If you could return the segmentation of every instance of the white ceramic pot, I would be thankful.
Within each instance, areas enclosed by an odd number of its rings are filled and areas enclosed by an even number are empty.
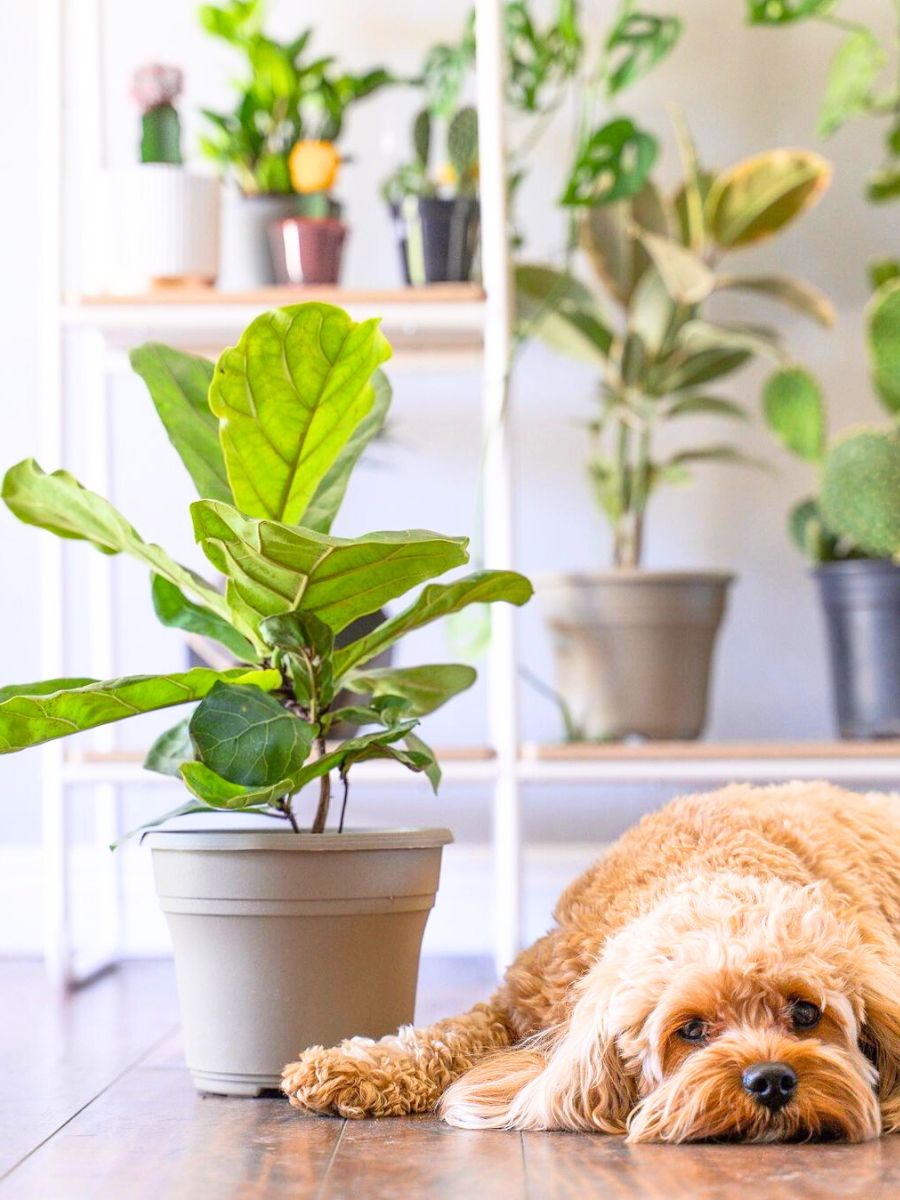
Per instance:
[[[298,204],[297,196],[290,195],[245,195],[233,189],[225,189],[222,201],[222,256],[219,286],[225,290],[242,291],[273,285],[276,279],[269,241],[269,225],[296,215]]]
[[[103,175],[104,220],[99,232],[106,249],[106,265],[102,282],[105,289],[116,292],[140,291],[149,287],[177,283],[214,284],[218,270],[219,242],[220,186],[219,180],[190,173],[185,167],[173,164],[151,163],[107,170]]]

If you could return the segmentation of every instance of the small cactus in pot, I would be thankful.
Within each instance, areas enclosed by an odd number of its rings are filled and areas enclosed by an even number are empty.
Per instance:
[[[175,103],[181,95],[183,87],[183,74],[179,68],[160,64],[149,64],[136,71],[132,83],[132,94],[141,109],[141,136],[139,150],[141,163],[163,163],[179,165],[183,162],[181,150],[181,128],[180,119]]]

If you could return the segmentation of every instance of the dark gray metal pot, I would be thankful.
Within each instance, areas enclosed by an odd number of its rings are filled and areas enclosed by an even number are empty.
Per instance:
[[[815,571],[824,608],[830,653],[835,713],[841,736],[850,739],[900,737],[900,566],[889,561],[860,559],[824,564]]]
[[[465,282],[470,279],[480,231],[480,212],[477,200],[468,196],[449,199],[408,196],[399,204],[390,206],[401,253],[401,265],[405,282],[414,286],[442,282]]]

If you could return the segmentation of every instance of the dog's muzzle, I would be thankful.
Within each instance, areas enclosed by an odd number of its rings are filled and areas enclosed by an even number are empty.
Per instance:
[[[742,1074],[742,1083],[745,1090],[754,1101],[774,1112],[779,1110],[791,1100],[797,1089],[798,1081],[796,1073],[788,1064],[781,1062],[760,1062],[747,1067]]]

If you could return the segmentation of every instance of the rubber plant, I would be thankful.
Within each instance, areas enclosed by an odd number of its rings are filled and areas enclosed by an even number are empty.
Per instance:
[[[415,731],[420,719],[472,684],[476,673],[470,666],[449,664],[373,669],[366,664],[405,634],[478,602],[524,603],[532,593],[527,579],[510,571],[482,571],[441,583],[428,582],[467,562],[467,539],[414,529],[340,538],[330,532],[356,461],[384,423],[391,392],[380,366],[391,354],[375,319],[356,324],[339,307],[309,302],[259,316],[215,363],[152,343],[132,351],[132,365],[145,382],[161,419],[200,496],[190,509],[195,539],[226,587],[221,590],[144,539],[112,505],[62,469],[48,475],[31,459],[9,469],[1,493],[15,517],[59,536],[86,541],[103,554],[126,554],[150,569],[153,605],[162,624],[213,639],[235,656],[238,664],[227,670],[202,669],[101,681],[78,677],[0,688],[0,752],[14,751],[158,709],[195,703],[193,714],[159,737],[146,758],[146,768],[181,778],[191,798],[156,822],[180,815],[221,810],[264,815],[321,833],[329,816],[334,772],[346,790],[352,766],[367,759],[388,758],[427,776],[436,789],[441,774],[433,753]],[[335,638],[355,620],[421,585],[427,584],[408,605],[367,635],[336,649]],[[296,811],[296,797],[315,782],[319,794],[308,822]],[[336,722],[366,731],[329,745]],[[347,687],[359,700],[338,708],[335,699]]]
[[[623,200],[610,191],[579,214],[578,237],[599,288],[586,285],[572,272],[549,265],[521,264],[516,273],[521,338],[537,337],[563,353],[595,365],[601,374],[597,411],[590,424],[592,451],[589,467],[597,502],[614,530],[614,565],[631,568],[641,563],[645,515],[650,500],[662,485],[688,482],[692,465],[707,462],[752,462],[736,443],[708,442],[669,454],[660,453],[656,440],[664,428],[694,416],[744,421],[748,410],[717,390],[728,378],[756,357],[790,363],[777,330],[746,321],[723,321],[710,314],[709,303],[722,292],[747,292],[782,302],[827,326],[834,321],[828,300],[808,284],[782,274],[747,274],[722,270],[722,259],[780,233],[818,200],[830,180],[830,166],[818,155],[801,149],[768,150],[715,173],[702,166],[686,129],[679,123],[679,139],[685,178],[673,194],[648,180],[638,194]],[[610,301],[618,316],[610,318]]]

